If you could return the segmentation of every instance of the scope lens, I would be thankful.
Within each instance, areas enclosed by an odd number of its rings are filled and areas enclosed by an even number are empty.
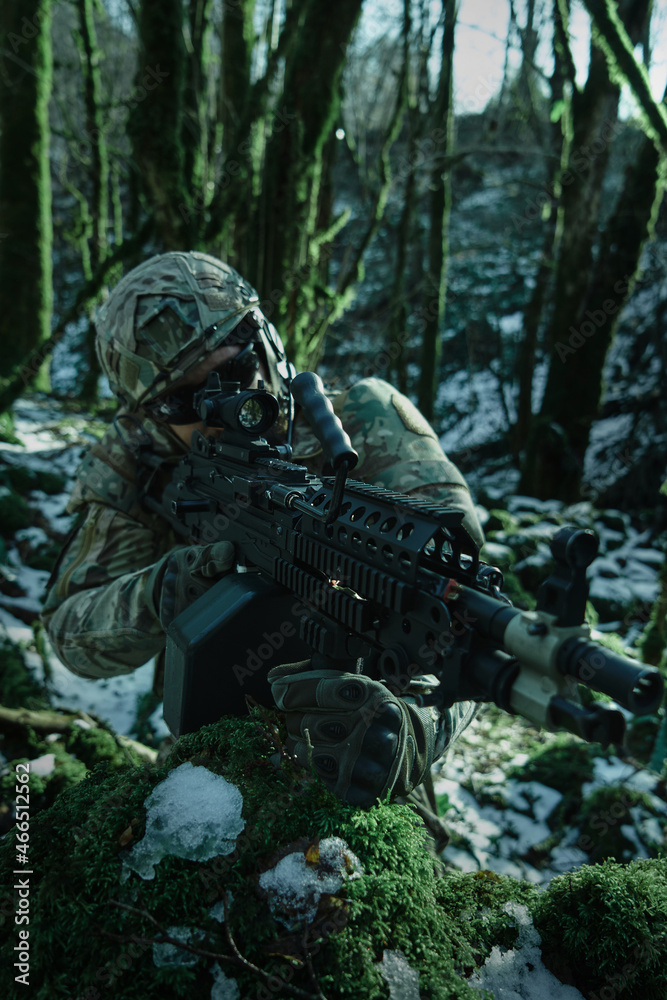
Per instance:
[[[245,430],[253,430],[259,427],[265,419],[265,411],[257,398],[251,398],[245,402],[238,412],[238,422]]]

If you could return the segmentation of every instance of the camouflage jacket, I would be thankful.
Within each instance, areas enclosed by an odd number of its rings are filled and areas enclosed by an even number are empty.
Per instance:
[[[174,547],[183,544],[160,516],[142,508],[137,459],[144,446],[164,461],[150,488],[158,496],[184,452],[184,445],[168,429],[121,411],[101,442],[92,447],[81,464],[68,510],[80,515],[80,523],[68,541],[51,578],[42,616],[56,654],[76,674],[93,679],[132,671],[163,651],[165,639],[146,581],[155,563]],[[484,539],[465,481],[455,466],[446,458],[430,425],[406,397],[378,378],[366,378],[330,398],[360,457],[353,476],[359,480],[408,494],[429,495],[465,512],[465,525],[480,545]],[[294,460],[319,475],[324,461],[320,444],[305,421],[297,419],[294,430]]]

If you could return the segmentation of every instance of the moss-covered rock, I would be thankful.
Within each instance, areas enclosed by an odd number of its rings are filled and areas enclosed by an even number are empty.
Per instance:
[[[31,770],[30,783],[30,811],[32,816],[50,807],[63,791],[80,782],[98,765],[102,765],[111,772],[127,766],[128,762],[139,763],[139,757],[126,745],[120,745],[111,732],[96,726],[88,727],[85,722],[75,720],[62,731],[50,733],[38,732],[28,725],[9,727],[2,737],[0,747],[9,764],[0,773],[0,800],[15,804],[15,775],[17,765],[29,764]],[[58,719],[57,713],[51,713],[54,719]]]
[[[613,996],[615,1000],[662,1000],[667,994],[667,859],[659,858],[622,865],[611,860],[599,865],[585,866],[574,873],[558,877],[551,882],[548,891],[538,897],[534,913],[536,925],[542,938],[542,949],[545,962],[560,978],[577,986],[589,1000],[604,1000]]]
[[[29,709],[42,709],[48,705],[48,697],[45,687],[35,680],[26,665],[23,649],[7,637],[0,637],[0,704],[8,708],[23,707]]]
[[[562,942],[574,938],[586,964],[585,986],[599,985],[623,970],[624,948],[642,948],[653,930],[656,960],[634,973],[637,990],[626,997],[655,997],[667,949],[663,936],[667,915],[664,860],[642,880],[637,865],[591,866],[589,896],[581,872],[554,880],[547,890],[487,871],[436,873],[416,817],[408,806],[382,804],[364,812],[340,803],[282,753],[279,732],[260,719],[225,719],[179,741],[164,766],[102,767],[58,796],[52,807],[31,819],[29,832],[30,888],[30,980],[38,1000],[57,1000],[110,990],[125,1000],[209,996],[215,982],[221,996],[258,998],[269,996],[367,1000],[388,996],[392,968],[407,974],[429,1000],[479,1000],[482,995],[467,982],[493,951],[517,948],[516,904],[537,915],[549,961],[576,952]],[[0,919],[13,933],[1,936],[0,993],[12,996],[17,897],[8,890],[0,900]],[[206,787],[221,785],[236,808],[230,832],[227,806],[214,809],[213,828],[204,832],[211,801],[189,796],[188,789],[203,781]],[[11,886],[20,839],[11,832],[0,845],[0,878]],[[165,806],[166,785],[186,781],[185,793]],[[566,979],[583,971],[560,964],[559,975]],[[76,748],[82,760],[88,753],[84,731]],[[581,760],[581,777],[589,776],[585,761]],[[540,775],[538,760],[530,777]]]
[[[421,994],[435,1000],[480,1000],[465,980],[496,943],[511,946],[516,936],[515,924],[501,906],[508,901],[533,902],[537,889],[489,873],[436,875],[416,817],[407,806],[381,805],[363,812],[337,802],[318,781],[296,769],[288,759],[276,760],[276,744],[251,721],[226,719],[178,742],[166,766],[122,768],[112,775],[102,767],[58,797],[52,808],[30,820],[30,980],[43,1000],[78,996],[90,989],[112,988],[123,1000],[209,996],[215,978],[233,977],[242,997],[311,995],[364,1000],[387,995],[386,970],[390,959],[418,975]],[[242,796],[242,832],[231,841],[231,850],[198,860],[169,853],[154,865],[154,878],[143,878],[129,867],[135,846],[144,844],[168,818],[154,819],[146,799],[182,767],[223,776]],[[300,870],[324,889],[306,917],[293,896],[276,904],[262,878],[286,858],[299,861]],[[11,996],[14,934],[8,934],[1,946],[0,991]],[[11,833],[0,846],[0,871],[5,885],[11,885],[18,842]],[[335,842],[349,867],[335,883],[322,859]],[[185,820],[195,831],[201,815],[192,803],[184,803]],[[16,902],[9,891],[0,910],[7,920]],[[176,945],[164,953],[165,933]],[[189,940],[195,952],[177,946]]]

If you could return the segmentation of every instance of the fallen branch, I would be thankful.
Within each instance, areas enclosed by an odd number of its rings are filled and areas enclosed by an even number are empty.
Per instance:
[[[107,729],[116,740],[121,749],[126,751],[131,750],[141,759],[150,763],[154,763],[157,757],[157,751],[126,736],[114,733],[85,713],[79,712],[74,714],[62,713],[50,710],[30,710],[23,708],[13,709],[0,705],[0,732],[14,730],[29,727],[39,732],[52,733],[67,733],[77,721],[84,721],[88,728]]]
[[[234,964],[245,969],[269,984],[272,992],[288,990],[295,996],[309,1000],[328,1000],[319,989],[317,994],[313,994],[294,986],[291,982],[281,981],[276,985],[277,976],[259,968],[242,955],[232,935],[229,923],[229,907],[226,893],[223,900],[225,918],[224,923],[226,936],[233,954],[228,955],[187,944],[170,936],[162,924],[147,911],[112,899],[111,904],[148,920],[159,931],[159,938],[141,938],[135,934],[128,936],[117,935],[99,927],[100,932],[105,936],[120,943],[133,942],[139,944],[169,943],[178,948],[200,957]]]

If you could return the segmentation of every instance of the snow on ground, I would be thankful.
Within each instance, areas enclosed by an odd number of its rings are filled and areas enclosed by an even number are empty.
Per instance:
[[[583,994],[573,986],[564,985],[543,965],[540,948],[541,938],[534,926],[528,909],[524,906],[509,902],[502,908],[516,920],[519,930],[519,934],[515,947],[505,951],[496,946],[480,970],[468,980],[468,985],[480,990],[485,989],[491,990],[496,1000],[583,1000]]]
[[[135,729],[137,705],[140,698],[152,689],[154,661],[129,674],[98,680],[75,676],[59,661],[47,643],[48,680],[42,658],[28,648],[34,643],[33,630],[10,612],[12,607],[37,613],[42,601],[49,575],[46,571],[32,569],[22,563],[17,547],[9,544],[5,561],[27,596],[13,597],[3,594],[0,610],[0,639],[4,636],[24,647],[27,664],[38,682],[47,684],[54,707],[87,713],[107,722],[119,734],[132,735]],[[16,401],[14,432],[22,444],[0,443],[0,458],[7,463],[42,472],[56,473],[72,480],[85,448],[96,438],[87,431],[90,421],[78,416],[70,417],[64,422],[62,410],[47,400],[34,399]],[[56,537],[64,537],[72,526],[73,518],[64,511],[70,494],[68,490],[52,496],[36,490],[29,495],[29,506],[39,511]],[[15,541],[37,543],[48,538],[43,528],[32,526],[16,532]],[[168,734],[159,707],[150,719],[158,740]]]
[[[454,841],[443,850],[442,857],[447,865],[465,872],[489,870],[544,886],[554,877],[588,863],[588,855],[577,845],[581,832],[575,828],[564,828],[559,839],[546,823],[563,798],[559,791],[537,782],[507,779],[507,770],[526,764],[527,754],[519,752],[512,755],[512,747],[520,747],[522,740],[521,723],[508,721],[506,747],[493,746],[494,755],[502,758],[502,766],[484,770],[485,747],[488,743],[488,725],[482,713],[462,736],[439,773],[433,773],[436,796],[446,795],[451,806],[445,814],[447,827]],[[650,857],[649,848],[666,847],[667,803],[657,793],[661,782],[657,774],[612,757],[594,759],[594,779],[582,785],[582,799],[598,788],[627,788],[647,794],[647,804],[622,810],[628,822],[620,829],[634,845],[636,858]],[[553,838],[545,865],[538,868],[527,860],[531,850],[549,839]]]

